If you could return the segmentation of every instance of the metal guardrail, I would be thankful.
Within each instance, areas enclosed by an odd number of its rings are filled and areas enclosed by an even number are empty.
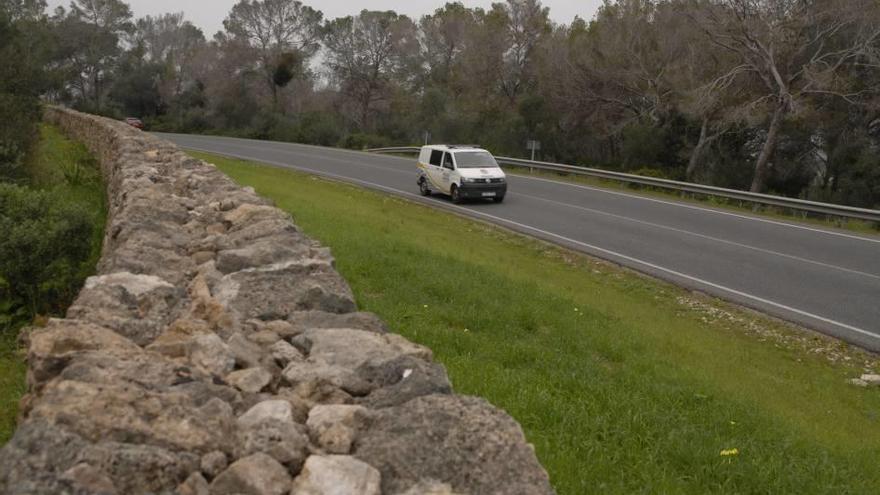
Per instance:
[[[502,165],[507,165],[586,176],[654,187],[671,190],[724,198],[818,214],[844,218],[856,219],[880,223],[880,210],[859,208],[749,192],[690,183],[597,169],[545,162],[503,157],[496,157],[497,162]],[[420,153],[420,147],[391,147],[365,150],[373,153],[396,154]]]

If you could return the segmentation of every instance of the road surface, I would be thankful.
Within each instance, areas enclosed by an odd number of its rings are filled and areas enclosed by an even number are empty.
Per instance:
[[[876,351],[880,351],[880,238],[760,217],[691,204],[540,178],[509,176],[509,192],[503,204],[481,203],[454,205],[445,196],[419,197],[415,159],[402,158],[303,145],[206,136],[159,134],[184,148],[238,157],[333,178],[398,195],[487,221],[593,255],[695,290],[701,291],[782,318]]]

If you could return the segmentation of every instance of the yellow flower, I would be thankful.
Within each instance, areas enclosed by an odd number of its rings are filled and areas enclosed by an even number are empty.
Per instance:
[[[735,456],[739,455],[739,451],[736,447],[732,449],[726,449],[721,451],[720,454],[721,456],[726,457]]]

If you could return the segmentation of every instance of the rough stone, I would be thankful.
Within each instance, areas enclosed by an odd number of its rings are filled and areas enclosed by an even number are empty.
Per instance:
[[[207,379],[208,375],[201,371],[175,362],[160,355],[145,352],[128,356],[119,356],[98,352],[89,352],[79,356],[59,374],[59,380],[111,385],[128,382],[147,389],[158,390],[165,390],[180,384]]]
[[[201,473],[192,473],[185,482],[180,485],[177,489],[177,493],[180,495],[210,495],[210,486],[207,481]]]
[[[216,334],[210,333],[208,334],[199,335],[192,339],[189,349],[189,359],[192,364],[201,368],[217,376],[224,376],[233,370],[235,365],[236,360],[230,347],[223,342]]]
[[[864,374],[859,378],[870,386],[880,386],[880,374]]]
[[[247,335],[248,340],[262,346],[269,346],[277,342],[281,341],[281,337],[275,332],[270,330],[261,330]]]
[[[308,418],[309,411],[314,404],[315,403],[300,395],[292,389],[283,387],[278,390],[276,397],[286,401],[291,404],[293,418],[296,423],[305,424]]]
[[[71,381],[54,381],[47,385],[29,415],[29,420],[42,420],[52,424],[58,424],[92,442],[109,441],[124,443],[141,443],[196,453],[217,450],[230,451],[233,426],[233,418],[206,412],[192,404],[189,397],[175,393],[155,393],[130,384],[94,384]]]
[[[68,312],[68,318],[78,319],[91,322],[112,329],[140,345],[146,345],[159,335],[166,325],[173,319],[183,295],[181,291],[171,284],[157,276],[122,272],[108,275],[92,277],[87,280],[85,286]]]
[[[250,368],[233,372],[226,376],[226,381],[240,390],[244,392],[255,393],[259,393],[269,385],[272,381],[272,374],[260,367],[255,368]]]
[[[317,405],[310,411],[307,423],[311,440],[326,452],[332,454],[350,454],[351,447],[355,440],[358,428],[367,410],[361,406],[349,405]]]
[[[267,420],[274,420],[289,423],[293,423],[293,417],[291,404],[287,401],[283,400],[267,400],[257,404],[250,409],[244,414],[238,418],[237,422],[240,428],[246,428]]]
[[[302,362],[305,358],[299,350],[284,340],[280,340],[269,347],[272,359],[280,366],[284,367],[293,362]]]
[[[271,219],[257,221],[251,224],[236,227],[233,231],[228,231],[226,237],[232,247],[238,247],[245,246],[257,240],[282,234],[292,236],[298,236],[294,238],[304,238],[298,230],[288,219],[278,217]]]
[[[182,482],[192,472],[198,468],[198,456],[188,453],[176,453],[159,447],[148,445],[137,445],[113,442],[108,442],[86,448],[80,457],[83,461],[105,473],[121,494],[146,493],[158,493],[172,490]]]
[[[299,495],[340,495],[344,494],[377,495],[381,493],[381,475],[374,467],[350,456],[326,456],[312,455],[306,461],[301,473],[294,481],[292,493]]]
[[[368,426],[360,430],[353,455],[376,467],[382,474],[382,493],[402,493],[426,478],[449,484],[454,490],[472,493],[553,493],[546,471],[538,463],[533,451],[526,442],[521,429],[514,420],[482,399],[448,395],[434,395],[415,399],[400,406],[383,409],[374,413]]]
[[[214,260],[216,255],[213,251],[198,251],[191,256],[193,260],[197,265],[201,265],[210,261]]]
[[[353,370],[340,366],[331,365],[319,360],[309,360],[300,362],[292,362],[285,368],[282,374],[284,380],[305,397],[312,395],[309,391],[326,386],[340,389],[353,396],[363,396],[368,394],[372,389],[371,385],[365,380],[357,376]]]
[[[3,460],[0,464],[0,493],[11,495],[28,495],[36,493],[61,493],[70,487],[70,480],[62,480],[63,473],[77,465],[80,454],[89,444],[79,436],[46,421],[37,419],[25,422],[15,433],[13,437],[2,450]],[[87,493],[80,489],[78,493]]]
[[[308,454],[309,441],[303,426],[286,421],[267,419],[239,428],[236,450],[237,457],[243,457],[260,452],[268,455],[289,468],[293,472],[298,472]]]
[[[387,327],[382,320],[372,313],[359,312],[338,314],[319,311],[302,311],[291,314],[288,318],[288,322],[292,325],[293,334],[286,334],[279,331],[283,338],[292,337],[311,329],[330,328],[342,328],[355,329],[379,333],[388,333]]]
[[[264,326],[265,330],[273,332],[283,339],[288,339],[302,333],[302,330],[297,328],[292,324],[284,320],[275,320],[271,321],[265,322]]]
[[[312,329],[305,332],[302,336],[311,342],[309,353],[309,360],[318,360],[328,364],[354,370],[368,362],[378,362],[392,360],[401,356],[411,356],[426,360],[432,360],[432,354],[429,349],[410,342],[395,334],[380,334],[358,330],[334,328],[336,329]]]
[[[203,455],[200,461],[200,468],[202,473],[212,479],[218,475],[228,467],[228,461],[225,453],[219,451],[216,451]]]
[[[61,475],[61,480],[68,482],[74,490],[103,495],[114,495],[119,493],[111,480],[99,469],[87,464],[83,463],[71,468]]]
[[[28,355],[29,368],[28,375],[28,383],[31,389],[37,389],[45,382],[58,375],[78,356],[84,353],[98,351],[111,355],[128,358],[139,353],[141,349],[130,340],[109,329],[88,323],[69,320],[51,320],[46,327],[34,329],[29,336],[30,344]]]
[[[237,311],[246,318],[275,319],[283,319],[296,311],[319,310],[334,313],[345,313],[355,311],[354,298],[348,285],[327,261],[308,259],[285,262],[258,268],[251,268],[227,275],[222,279],[217,288],[217,297],[221,303]]]
[[[256,453],[235,462],[215,479],[210,486],[211,494],[222,495],[234,494],[241,495],[285,495],[289,492],[291,484],[291,478],[286,469],[270,456],[262,453]]]
[[[417,397],[435,394],[452,394],[452,388],[445,370],[442,365],[409,356],[401,356],[389,361],[369,361],[357,369],[357,374],[372,385],[373,391],[366,397],[358,398],[357,402],[368,407],[377,409],[399,405]]]
[[[211,333],[208,323],[202,320],[196,320],[195,319],[179,319],[174,322],[151,343],[147,348],[148,349],[172,358],[181,358],[186,356],[189,352],[194,339],[198,336]]]
[[[463,495],[455,493],[451,486],[445,483],[436,482],[432,480],[423,481],[415,485],[401,495]]]
[[[228,339],[228,344],[234,356],[234,360],[236,365],[241,368],[251,368],[260,366],[263,356],[263,351],[258,345],[250,341],[240,333],[235,333]]]
[[[298,258],[307,255],[309,250],[308,246],[291,242],[287,236],[277,236],[257,241],[237,249],[225,250],[218,253],[217,260],[217,267],[222,273],[227,274],[250,268],[260,267]]]
[[[242,204],[234,210],[223,215],[223,219],[229,230],[235,230],[239,228],[247,226],[262,220],[278,219],[288,222],[290,221],[290,217],[282,211],[272,207],[264,205],[250,204]]]

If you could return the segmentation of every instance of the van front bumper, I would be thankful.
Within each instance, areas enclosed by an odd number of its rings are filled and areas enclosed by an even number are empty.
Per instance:
[[[462,183],[459,190],[459,194],[463,198],[473,199],[503,197],[507,191],[507,182],[503,183],[483,184],[476,184]]]

